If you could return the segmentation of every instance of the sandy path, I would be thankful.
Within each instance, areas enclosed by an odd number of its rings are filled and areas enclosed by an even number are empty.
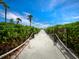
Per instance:
[[[53,42],[50,38],[45,32],[46,31],[42,30],[36,35],[35,34],[35,38],[31,40],[29,45],[24,48],[24,49],[17,58],[18,59],[65,59],[65,57],[63,55],[56,46],[53,45]],[[29,46],[30,46],[30,47],[29,48]]]

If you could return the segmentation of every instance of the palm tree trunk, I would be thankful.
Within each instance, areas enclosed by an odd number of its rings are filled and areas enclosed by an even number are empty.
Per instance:
[[[7,8],[5,8],[5,24],[7,21]]]
[[[30,20],[30,28],[31,26],[31,18]]]
[[[17,21],[17,24],[19,24],[19,21]]]

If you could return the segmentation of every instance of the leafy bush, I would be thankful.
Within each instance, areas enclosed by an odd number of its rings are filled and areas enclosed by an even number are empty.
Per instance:
[[[76,53],[79,55],[79,22],[74,22],[76,23],[72,23],[63,25],[58,25],[53,27],[49,27],[46,29],[45,29],[47,33],[52,34],[53,33],[57,33],[59,37],[64,43],[66,46],[67,44],[67,47],[71,49]]]
[[[20,24],[6,23],[0,23],[0,55],[16,47],[25,41],[31,34],[31,33],[35,33],[33,34],[38,33],[39,29],[33,27],[20,25]]]

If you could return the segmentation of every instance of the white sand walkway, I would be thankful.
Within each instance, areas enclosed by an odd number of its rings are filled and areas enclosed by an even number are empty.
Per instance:
[[[18,59],[65,59],[65,57],[63,55],[56,46],[53,45],[53,42],[50,38],[45,32],[46,31],[42,30],[35,36],[35,38],[30,41],[30,45],[31,47],[26,46],[24,49],[17,58]]]

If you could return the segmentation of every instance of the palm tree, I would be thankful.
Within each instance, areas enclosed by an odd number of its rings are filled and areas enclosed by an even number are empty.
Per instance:
[[[9,8],[7,4],[4,2],[2,1],[4,0],[0,0],[0,4],[2,4],[5,9],[5,24],[7,21],[7,8]]]
[[[19,18],[16,18],[17,22],[18,25],[20,21],[23,21]]]
[[[29,23],[30,21],[30,25],[31,27],[32,17],[33,17],[30,13],[30,15],[28,15]]]
[[[7,8],[9,8],[7,4],[5,2],[3,5],[5,9],[5,24],[7,21]]]

